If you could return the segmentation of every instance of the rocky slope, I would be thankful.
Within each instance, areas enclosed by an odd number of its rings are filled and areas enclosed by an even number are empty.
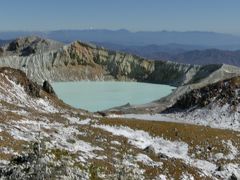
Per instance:
[[[235,179],[240,176],[240,158],[239,154],[240,148],[239,133],[233,131],[214,129],[206,127],[200,126],[158,122],[147,122],[135,120],[127,121],[123,119],[111,119],[87,113],[83,111],[74,109],[66,105],[58,99],[50,89],[46,82],[41,86],[34,83],[21,71],[9,68],[0,68],[0,115],[0,179],[172,179],[225,179],[230,178]]]
[[[77,42],[58,48],[61,45],[57,43],[35,37],[27,37],[12,42],[3,48],[2,57],[0,57],[0,66],[7,66],[23,70],[30,78],[38,82],[43,82],[43,80],[56,81],[68,81],[88,79],[89,80],[123,80],[136,81],[167,84],[175,86],[179,86],[185,84],[198,82],[217,72],[220,79],[226,76],[232,76],[237,73],[239,73],[239,69],[233,66],[211,65],[199,66],[160,61],[154,61],[148,60],[129,54],[111,51],[88,44]]]
[[[208,85],[198,89],[195,89],[187,93],[180,97],[174,105],[166,111],[177,111],[177,110],[181,111],[187,109],[192,109],[204,107],[209,105],[213,103],[217,103],[222,106],[226,104],[229,104],[232,108],[233,110],[236,109],[237,105],[240,104],[240,77],[236,77],[222,81],[219,81],[216,83]]]
[[[188,120],[196,124],[207,125],[217,128],[226,128],[233,129],[239,132],[240,128],[240,82],[240,77],[235,77],[230,79],[211,84],[201,88],[191,90],[191,91],[179,97],[177,101],[171,107],[167,108],[164,112],[171,116],[181,120],[181,119],[185,119],[186,123]]]

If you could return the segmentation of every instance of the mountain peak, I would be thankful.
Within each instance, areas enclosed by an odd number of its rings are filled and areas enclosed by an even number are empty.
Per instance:
[[[6,56],[7,55],[14,55],[27,56],[32,54],[36,54],[51,50],[60,48],[63,44],[59,42],[48,39],[45,39],[38,36],[29,36],[25,37],[21,37],[14,40],[7,44],[3,47]]]

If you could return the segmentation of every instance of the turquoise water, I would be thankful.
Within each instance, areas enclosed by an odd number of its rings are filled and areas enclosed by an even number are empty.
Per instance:
[[[74,107],[83,109],[88,110],[93,112],[108,109],[114,107],[123,105],[129,103],[134,105],[147,103],[165,96],[171,93],[174,88],[170,86],[166,85],[161,85],[145,83],[131,82],[103,82],[82,81],[78,82],[65,82],[53,83],[53,87],[57,95],[61,99],[66,103]]]

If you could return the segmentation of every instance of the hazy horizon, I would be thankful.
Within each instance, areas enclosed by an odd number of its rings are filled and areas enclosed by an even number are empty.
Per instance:
[[[64,29],[59,29],[41,30],[20,30],[22,29],[16,30],[0,30],[0,33],[17,32],[29,32],[27,33],[36,32],[45,33],[59,31],[91,31],[91,30],[95,31],[99,31],[103,30],[108,31],[127,31],[132,33],[145,32],[172,32],[183,33],[194,32],[207,33],[211,33],[226,34],[236,36],[240,36],[240,33],[236,33],[220,32],[215,31],[199,30],[187,30],[183,31],[169,30],[137,30],[135,31],[123,28],[117,29],[108,29],[104,28],[100,29],[101,28],[92,29],[88,28],[90,29],[84,28],[80,29],[71,29],[66,28]]]
[[[103,1],[93,0],[85,1],[73,0],[69,1],[59,0],[46,1],[48,0],[36,1],[27,0],[23,1],[13,0],[12,1],[5,0],[1,1],[0,14],[1,17],[5,17],[5,21],[2,21],[0,31],[49,31],[58,30],[107,29],[111,30],[126,29],[132,32],[141,31],[175,31],[179,32],[192,31],[214,32],[240,35],[240,25],[238,25],[238,18],[240,14],[239,10],[240,2],[236,0],[230,2],[226,0],[221,1],[215,0],[210,1],[206,0],[198,1],[187,0],[183,1],[174,0],[170,1],[159,0],[159,1],[134,0],[128,1],[126,0],[118,1],[107,0]]]

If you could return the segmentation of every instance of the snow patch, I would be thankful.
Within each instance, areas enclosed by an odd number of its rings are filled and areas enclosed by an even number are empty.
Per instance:
[[[191,158],[188,154],[188,144],[178,141],[172,141],[166,140],[160,137],[154,137],[150,136],[147,132],[140,130],[134,130],[128,127],[120,126],[98,125],[94,125],[94,127],[103,129],[104,130],[110,132],[114,135],[121,136],[128,138],[128,142],[133,145],[141,149],[145,149],[147,147],[151,145],[153,147],[156,154],[162,154],[170,158],[174,158],[183,160],[185,163],[189,165],[197,168],[201,171],[203,175],[208,176],[212,176],[212,175],[215,171],[217,167],[216,165],[210,162],[203,160],[195,159]]]
[[[191,174],[187,173],[185,173],[181,175],[180,179],[183,180],[194,180],[194,178]]]
[[[11,80],[6,76],[2,74],[0,75],[5,78],[9,83],[5,83],[5,81],[2,81],[0,87],[0,97],[2,100],[7,102],[11,104],[14,104],[20,107],[27,107],[38,110],[38,111],[48,113],[54,113],[59,112],[57,108],[56,108],[51,104],[47,98],[44,99],[40,98],[33,98],[28,95],[20,84],[16,84],[15,82]],[[24,116],[24,111],[23,114]],[[7,92],[6,90],[7,88]]]
[[[117,145],[121,145],[122,144],[118,141],[111,141],[111,144]]]
[[[67,118],[69,120],[69,124],[74,124],[83,125],[87,125],[92,121],[90,120],[92,119],[88,118],[84,120],[79,119],[81,118],[76,117],[72,117],[68,115],[64,115],[61,117]]]
[[[217,171],[216,170],[215,175],[219,176],[223,179],[227,179],[228,178],[233,174],[238,178],[236,179],[240,179],[240,165],[238,164],[229,163],[229,164],[223,166],[223,171]]]
[[[114,118],[119,118],[134,119],[150,121],[159,121],[168,122],[183,123],[199,125],[209,126],[213,128],[225,129],[229,129],[237,131],[240,131],[240,106],[238,106],[236,111],[232,110],[229,104],[227,104],[221,107],[217,105],[212,105],[212,107],[211,108],[207,107],[186,112],[173,113],[165,114],[128,114],[120,115],[112,114],[107,117]]]
[[[147,147],[151,145],[153,146],[156,153],[161,153],[165,154],[169,157],[178,158],[182,158],[182,157],[187,155],[188,151],[188,144],[184,143],[185,142],[174,141],[174,142],[166,140],[162,138],[156,137],[151,137],[147,132],[140,130],[134,130],[128,127],[121,126],[119,127],[115,126],[101,125],[94,125],[94,127],[103,129],[104,130],[110,132],[115,135],[122,136],[123,136],[129,139],[129,143],[141,149],[145,149]]]
[[[0,147],[0,152],[4,154],[18,155],[18,153],[14,151],[14,150],[7,147]]]
[[[188,112],[175,113],[171,114],[167,114],[168,117],[175,118],[181,121],[187,122],[199,125],[209,126],[213,128],[225,129],[229,129],[237,131],[240,131],[240,106],[236,107],[238,109],[234,110],[232,109],[229,104],[225,104],[224,106],[214,105],[210,106],[212,107],[207,107],[198,109]]]
[[[167,176],[161,174],[161,176],[160,174],[157,178],[156,176],[156,179],[161,180],[167,180],[168,179]]]
[[[67,150],[71,152],[80,152],[84,153],[84,157],[87,158],[93,158],[97,156],[92,152],[95,151],[102,151],[103,149],[99,147],[95,146],[93,146],[89,143],[81,140],[76,136],[81,135],[82,135],[82,131],[80,133],[77,126],[65,126],[64,124],[53,122],[55,123],[51,123],[47,121],[43,122],[43,121],[22,120],[20,121],[12,122],[8,128],[6,130],[16,139],[27,141],[37,141],[46,138],[50,139],[49,148],[58,148]],[[48,130],[47,133],[44,129]]]
[[[145,165],[153,167],[160,167],[164,164],[161,162],[157,162],[153,161],[150,157],[144,154],[141,154],[141,153],[136,156],[137,161],[141,162]]]
[[[10,163],[10,161],[4,160],[0,160],[0,167],[2,165],[6,165]]]

